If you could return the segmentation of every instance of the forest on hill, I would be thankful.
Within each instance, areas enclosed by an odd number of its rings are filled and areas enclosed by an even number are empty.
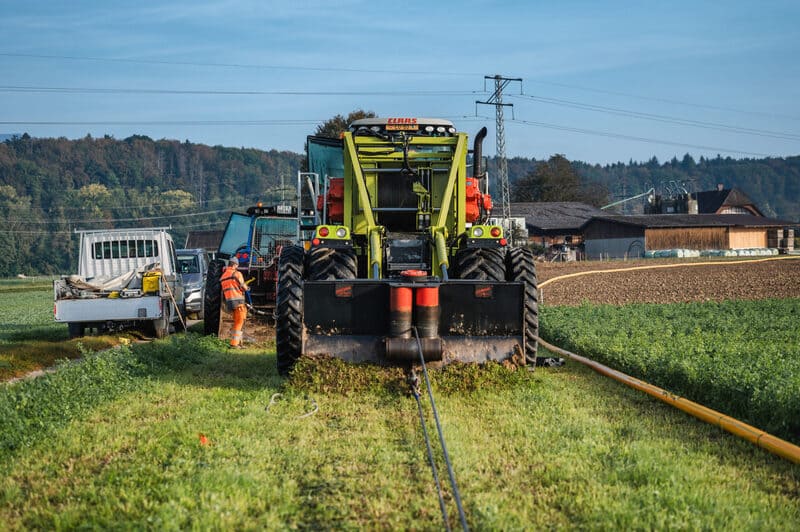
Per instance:
[[[181,247],[189,230],[222,228],[231,210],[241,210],[259,200],[269,202],[292,195],[297,172],[305,156],[294,152],[213,146],[173,140],[155,140],[138,134],[121,140],[110,137],[69,140],[65,138],[35,138],[25,135],[0,142],[0,237],[0,276],[73,273],[77,266],[77,230],[118,227],[170,227],[177,244]],[[661,193],[678,185],[692,191],[714,189],[719,182],[727,188],[738,187],[751,197],[767,216],[800,221],[800,157],[759,159],[703,158],[696,162],[688,155],[681,160],[619,163],[602,166],[570,161],[569,165],[589,190],[602,191],[594,196],[598,202],[632,196],[654,187]],[[507,160],[513,194],[535,174],[538,166],[549,161],[517,157]],[[496,175],[494,159],[489,159],[489,176]],[[569,200],[573,198],[545,197],[547,201]],[[563,156],[552,156],[551,161],[566,162]]]
[[[111,137],[70,140],[63,138],[34,138],[24,135],[0,144],[0,218],[5,222],[0,231],[0,276],[69,273],[76,270],[78,235],[73,231],[83,229],[170,226],[177,245],[182,248],[188,230],[222,228],[232,210],[240,210],[259,200],[269,201],[282,193],[281,178],[290,189],[303,156],[295,153],[205,145],[173,140],[154,140],[144,136],[133,136],[120,141]]]

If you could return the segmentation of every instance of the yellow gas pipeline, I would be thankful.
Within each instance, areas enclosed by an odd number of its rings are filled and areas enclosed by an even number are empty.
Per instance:
[[[699,419],[722,429],[761,447],[769,452],[795,463],[800,463],[800,447],[765,432],[726,415],[689,400],[675,395],[663,389],[640,380],[584,357],[552,345],[540,338],[539,345],[551,351],[571,359],[587,366],[601,374],[647,394],[659,400],[683,411]]]

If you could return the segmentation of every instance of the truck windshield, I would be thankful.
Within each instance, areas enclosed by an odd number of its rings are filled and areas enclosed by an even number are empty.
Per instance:
[[[199,262],[197,256],[193,255],[178,255],[178,259],[179,269],[181,273],[200,273]]]

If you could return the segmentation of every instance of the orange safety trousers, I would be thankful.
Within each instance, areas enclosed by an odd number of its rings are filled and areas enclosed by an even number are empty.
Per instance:
[[[247,313],[246,305],[241,305],[232,311],[233,319],[234,320],[231,340],[230,345],[234,347],[239,346],[242,341],[243,335],[243,327]]]

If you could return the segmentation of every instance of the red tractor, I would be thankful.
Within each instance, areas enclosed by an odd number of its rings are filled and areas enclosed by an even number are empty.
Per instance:
[[[264,206],[260,203],[247,209],[247,214],[232,213],[220,243],[216,258],[210,262],[207,276],[204,303],[204,334],[217,334],[219,329],[221,296],[220,277],[228,258],[235,256],[239,261],[239,270],[250,287],[248,306],[251,312],[270,321],[274,320],[278,258],[284,246],[300,244],[305,224],[312,230],[314,226],[314,211],[303,211],[302,216],[298,216],[298,207],[291,205],[280,205]]]

